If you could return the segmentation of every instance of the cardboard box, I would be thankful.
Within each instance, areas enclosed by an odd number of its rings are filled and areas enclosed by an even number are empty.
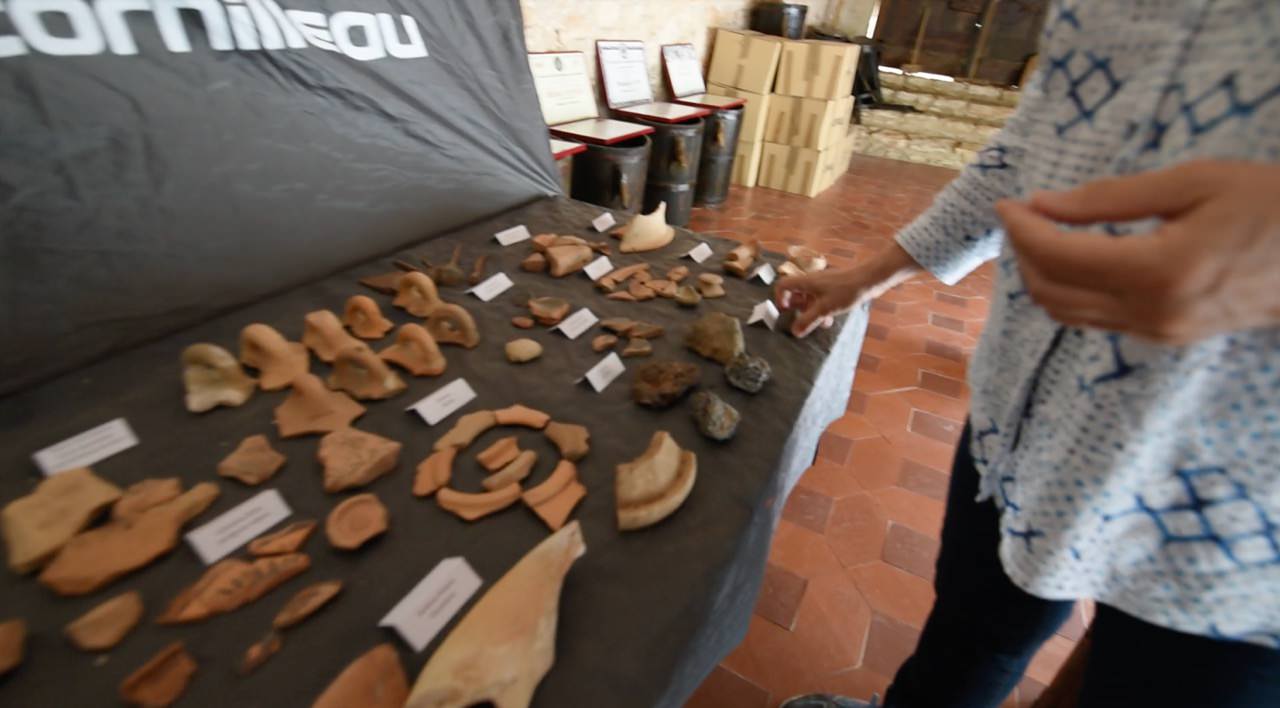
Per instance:
[[[780,38],[747,30],[718,28],[708,75],[708,83],[737,88],[759,94],[768,94],[772,92],[783,42]]]
[[[830,187],[838,176],[836,172],[835,158],[837,150],[819,150],[765,142],[758,181],[760,186],[812,197]]]
[[[776,93],[790,96],[829,99],[842,99],[851,95],[859,55],[858,46],[846,43],[817,40],[790,40],[784,41],[775,89]]]
[[[707,89],[707,94],[740,98],[746,100],[740,133],[740,141],[758,143],[763,142],[769,109],[772,102],[775,97],[769,94],[761,94],[719,84],[711,83]]]
[[[809,99],[778,95],[771,98],[764,141],[823,150],[832,147],[847,136],[852,113],[854,100],[852,96],[845,99],[835,100]]]
[[[756,186],[765,144],[761,142],[746,142],[740,140],[735,151],[735,157],[731,182],[734,184],[750,188]]]
[[[857,136],[850,127],[842,140],[837,143],[839,150],[838,157],[836,161],[836,169],[837,177],[846,173],[850,168],[853,156],[856,154]]]

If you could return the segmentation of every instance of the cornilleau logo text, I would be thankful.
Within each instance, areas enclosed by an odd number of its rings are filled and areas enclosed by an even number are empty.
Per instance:
[[[429,56],[416,20],[408,15],[343,11],[327,15],[321,12],[283,9],[275,0],[49,0],[0,0],[0,20],[7,17],[16,34],[0,33],[0,59],[34,53],[64,56],[78,56],[102,54],[133,55],[140,52],[125,15],[129,13],[148,13],[164,45],[170,52],[183,53],[193,51],[187,28],[197,23],[184,23],[182,12],[197,13],[206,33],[208,45],[215,51],[254,50],[276,51],[302,49],[310,46],[339,53],[362,62],[390,57],[404,60]]]

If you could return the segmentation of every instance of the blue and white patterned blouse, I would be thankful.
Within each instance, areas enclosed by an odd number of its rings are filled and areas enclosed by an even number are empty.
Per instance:
[[[984,261],[999,258],[990,317],[970,367],[972,450],[982,477],[980,499],[993,498],[1002,510],[1000,556],[1008,576],[1025,591],[1049,599],[1091,598],[1157,625],[1181,631],[1280,647],[1280,327],[1218,336],[1189,347],[1160,346],[1132,337],[1059,325],[1028,298],[992,205],[997,199],[1070,188],[1100,176],[1132,174],[1204,157],[1280,162],[1280,3],[1273,0],[1067,0],[1051,6],[1041,41],[1040,68],[1004,129],[916,221],[898,235],[898,242],[918,261],[945,283],[954,283]],[[1147,222],[1098,225],[1118,237],[1152,228]]]

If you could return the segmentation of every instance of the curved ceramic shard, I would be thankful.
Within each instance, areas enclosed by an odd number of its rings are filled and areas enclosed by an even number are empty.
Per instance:
[[[573,306],[566,300],[558,297],[539,297],[528,300],[528,307],[533,318],[541,325],[552,326],[557,324],[566,317]]]
[[[111,517],[116,520],[128,520],[135,519],[148,509],[176,498],[183,492],[181,482],[177,477],[166,478],[146,479],[129,486],[112,507]]]
[[[243,404],[250,398],[257,387],[257,381],[245,373],[240,364],[232,354],[221,347],[211,344],[201,343],[188,346],[181,354],[185,392],[185,405],[188,412],[198,413],[205,412],[219,406],[237,407]]]
[[[294,381],[292,393],[274,410],[275,420],[280,437],[287,438],[310,434],[326,433],[347,427],[365,412],[365,407],[357,403],[344,393],[330,390],[314,375],[306,374]]]
[[[216,615],[228,613],[253,602],[310,567],[310,558],[306,554],[293,553],[259,558],[250,562],[235,558],[220,561],[209,568],[196,583],[180,592],[155,622],[164,625],[197,622]]]
[[[116,521],[81,533],[68,541],[38,577],[40,583],[61,595],[78,595],[90,593],[170,552],[177,544],[181,528],[189,521],[206,509],[219,495],[218,487],[211,483],[200,483],[175,499],[147,510],[133,521]]]
[[[702,298],[702,296],[698,289],[691,285],[686,284],[680,286],[675,296],[677,303],[686,307],[694,307],[698,305]]]
[[[98,477],[88,468],[74,468],[43,479],[30,494],[8,503],[0,512],[0,526],[7,549],[9,568],[21,574],[33,571],[52,557],[106,508],[120,499],[122,492],[118,487]]]
[[[425,326],[437,343],[459,345],[473,350],[480,342],[480,335],[476,324],[470,313],[459,305],[451,304],[443,304],[433,310],[427,318]]]
[[[344,328],[342,323],[334,313],[328,310],[319,310],[308,313],[304,318],[304,331],[301,342],[321,360],[332,364],[339,353],[354,346],[364,346],[359,340],[351,336]]]
[[[702,356],[722,364],[727,364],[744,351],[744,342],[740,319],[720,312],[712,312],[703,316],[692,325],[686,336],[685,345]]]
[[[590,435],[589,431],[585,426],[574,424],[555,422],[551,422],[544,428],[544,433],[557,447],[562,457],[568,460],[575,462],[583,458],[589,451],[589,443]]]
[[[376,301],[366,295],[354,295],[349,298],[345,304],[342,322],[358,338],[372,340],[379,339],[386,335],[395,325],[383,315]]]
[[[327,434],[321,439],[317,452],[317,459],[324,467],[324,488],[326,492],[333,493],[366,485],[393,470],[398,463],[402,446],[399,442],[370,433],[349,428],[345,428]]]
[[[520,268],[524,271],[537,273],[547,271],[548,263],[546,256],[542,253],[536,252],[528,255],[521,261]]]
[[[426,274],[419,272],[409,272],[402,275],[397,284],[397,293],[392,304],[418,317],[426,317],[444,302],[439,297],[435,282]]]
[[[594,258],[594,251],[587,245],[565,244],[552,246],[546,250],[545,255],[549,265],[549,274],[553,277],[560,278],[581,270]]]
[[[655,210],[649,214],[635,216],[622,231],[622,238],[619,248],[622,253],[643,252],[663,248],[673,240],[676,230],[666,222],[666,202],[661,202]]]
[[[554,664],[560,593],[564,579],[575,560],[586,552],[580,525],[574,521],[542,541],[513,566],[475,605],[437,649],[418,676],[404,708],[459,708],[490,702],[499,708],[527,708],[539,683]]]
[[[692,400],[693,414],[699,430],[703,435],[714,440],[723,441],[731,439],[735,434],[740,418],[739,412],[732,406],[714,394],[708,391],[700,391],[694,395]]]
[[[656,431],[646,451],[634,461],[617,465],[615,485],[619,530],[639,529],[657,523],[671,514],[682,504],[692,490],[696,477],[696,458],[693,453],[682,449],[666,431]]]
[[[259,386],[264,390],[271,391],[283,389],[309,370],[309,352],[302,343],[288,341],[276,330],[265,324],[256,323],[246,326],[240,333],[240,362],[259,371]]]
[[[171,705],[182,695],[198,666],[186,650],[182,641],[168,645],[141,667],[124,679],[119,688],[120,698],[127,704],[144,708],[160,708]]]
[[[586,489],[578,480],[576,465],[566,460],[561,460],[552,474],[541,484],[525,492],[522,496],[524,503],[528,506],[554,531],[560,530],[575,507],[586,496]]]
[[[625,318],[607,318],[599,322],[601,327],[617,335],[622,336],[629,334],[632,328],[639,324],[637,321]]]
[[[542,345],[535,340],[526,338],[522,338],[507,342],[504,348],[506,356],[509,362],[514,363],[525,363],[533,361],[537,359],[542,355],[543,351]]]
[[[520,451],[516,436],[509,436],[500,439],[477,455],[477,461],[488,471],[492,473],[497,471],[511,462],[519,455]]]
[[[409,694],[408,680],[395,649],[389,644],[382,644],[369,651],[348,665],[313,703],[311,708],[404,708],[405,701]]]
[[[520,404],[516,404],[507,408],[494,411],[495,418],[497,425],[513,425],[542,430],[550,420],[550,416],[544,412],[524,406]]]
[[[467,521],[473,521],[506,508],[519,499],[521,492],[519,483],[513,483],[501,488],[487,493],[475,494],[462,493],[447,487],[440,489],[436,495],[438,505]]]
[[[435,340],[427,330],[418,324],[409,323],[401,326],[397,333],[396,343],[378,353],[381,358],[406,370],[415,376],[438,376],[446,370],[447,362]]]
[[[632,398],[637,404],[652,408],[660,409],[669,407],[677,402],[694,387],[698,385],[700,378],[700,370],[698,366],[689,362],[667,361],[658,361],[645,364],[637,369],[632,386]]]
[[[282,648],[282,637],[274,631],[268,633],[265,637],[252,645],[247,649],[242,659],[239,669],[240,675],[247,675],[255,671],[264,664]]]
[[[0,676],[3,676],[21,664],[25,656],[25,643],[27,632],[25,621],[20,619],[14,619],[0,622]]]
[[[280,530],[261,536],[250,541],[246,548],[252,556],[263,556],[278,555],[296,552],[306,541],[317,526],[316,520],[305,520],[292,523]]]
[[[452,465],[459,448],[447,447],[435,452],[422,461],[417,467],[412,492],[416,496],[425,498],[450,483]]]
[[[342,580],[330,580],[316,583],[304,588],[291,597],[277,614],[272,623],[274,629],[282,630],[300,623],[323,607],[341,592],[343,585]]]
[[[806,273],[812,273],[824,270],[828,267],[828,262],[825,256],[813,249],[802,245],[793,245],[788,248],[788,255],[799,268]]]
[[[355,550],[370,540],[384,533],[388,528],[389,514],[386,508],[373,493],[365,493],[350,497],[334,507],[326,518],[325,529],[326,535],[332,546],[344,550]]]
[[[741,244],[729,252],[724,259],[723,266],[725,270],[741,278],[747,278],[755,261],[760,255],[760,246],[758,241],[754,241],[749,244]]]
[[[537,460],[537,453],[531,450],[523,450],[512,461],[482,481],[482,485],[486,490],[493,491],[500,489],[514,483],[518,483],[524,480],[531,472]]]
[[[73,645],[82,651],[104,651],[117,645],[141,620],[144,608],[141,596],[137,591],[129,591],[101,603],[66,625],[64,633]]]
[[[333,369],[328,381],[329,388],[345,391],[357,400],[380,400],[392,397],[404,390],[407,386],[401,377],[389,368],[387,363],[361,342],[340,352],[333,361]]]
[[[432,449],[438,451],[448,448],[464,448],[471,444],[477,437],[497,424],[495,412],[488,410],[480,410],[461,416],[453,428],[435,442]]]
[[[704,273],[699,275],[698,280],[698,291],[701,297],[709,299],[723,297],[726,293],[723,287],[723,277],[709,273]]]
[[[236,479],[246,485],[253,486],[260,484],[269,479],[285,465],[287,458],[273,448],[265,435],[258,434],[244,438],[232,453],[218,463],[217,471],[220,476]]]

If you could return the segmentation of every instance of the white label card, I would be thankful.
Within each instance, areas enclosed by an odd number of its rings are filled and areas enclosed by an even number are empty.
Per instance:
[[[710,246],[707,243],[703,242],[685,254],[685,256],[700,264],[712,256],[713,252]]]
[[[513,281],[504,273],[497,273],[474,287],[467,291],[485,302],[489,302],[495,297],[510,288],[514,285]]]
[[[531,234],[525,225],[519,225],[499,232],[494,235],[496,239],[502,246],[507,246],[527,240],[531,238]]]
[[[774,330],[780,316],[780,312],[771,300],[766,300],[754,306],[752,313],[748,321],[748,325],[754,324],[758,322],[763,322],[770,330]]]
[[[292,513],[278,490],[270,489],[257,494],[207,523],[187,533],[185,538],[204,564],[209,565],[225,557],[285,519]]]
[[[602,255],[584,267],[584,271],[593,282],[615,269],[613,265],[608,257]]]
[[[42,449],[33,454],[33,460],[46,477],[70,469],[89,466],[138,444],[138,439],[124,418],[118,418],[83,432],[54,445]]]
[[[616,221],[612,213],[607,212],[603,213],[591,222],[592,227],[598,232],[602,233],[616,224]]]
[[[412,410],[422,417],[426,423],[433,426],[476,398],[476,393],[464,379],[459,378],[434,392],[411,406],[407,410]]]
[[[587,372],[585,378],[597,393],[601,392],[614,380],[625,371],[625,366],[616,352],[609,354]]]
[[[758,278],[767,285],[772,284],[776,278],[776,271],[772,265],[766,262],[756,268],[751,275],[752,278]]]
[[[558,329],[570,339],[575,339],[595,324],[599,319],[587,308],[582,308],[561,322],[555,329]]]
[[[421,652],[478,590],[483,582],[463,557],[450,557],[441,561],[380,621],[378,627],[393,627],[416,652]]]

